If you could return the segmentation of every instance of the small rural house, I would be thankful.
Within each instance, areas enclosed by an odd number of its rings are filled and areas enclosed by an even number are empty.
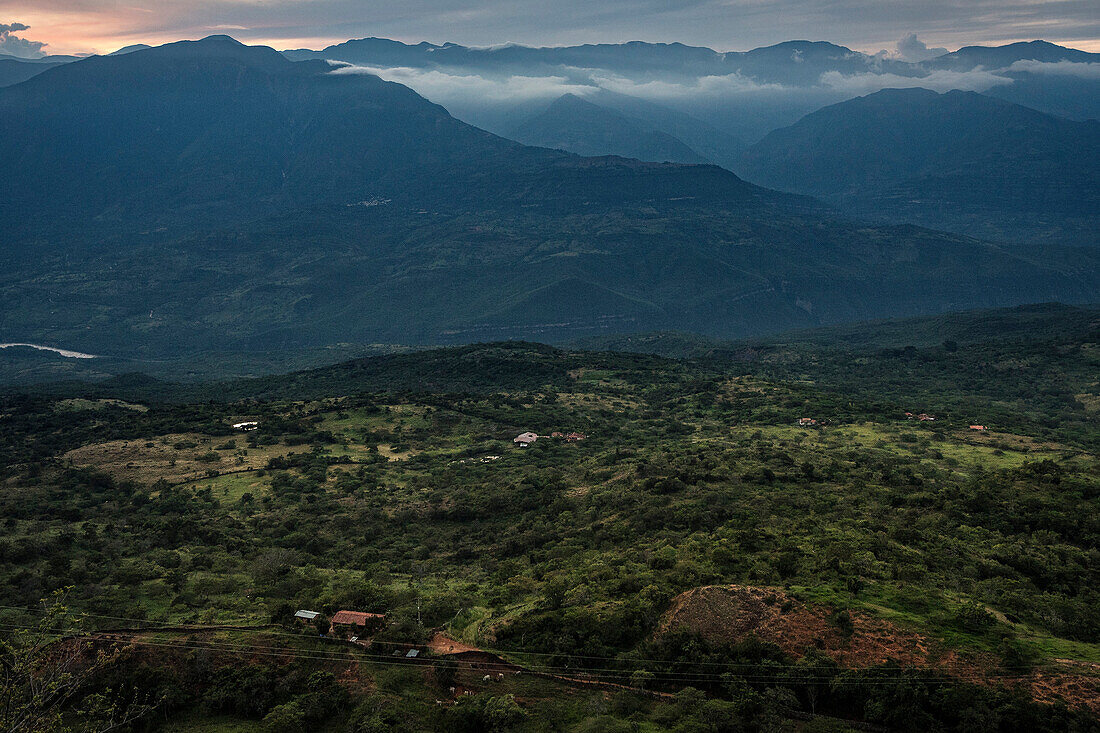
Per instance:
[[[585,439],[586,435],[582,433],[578,432],[571,432],[564,436],[565,441],[570,443],[577,442]]]
[[[807,417],[803,417],[798,420],[798,425],[802,427],[807,427],[817,425],[818,421],[816,419]]]
[[[339,610],[331,619],[332,632],[348,635],[357,635],[367,631],[378,629],[385,624],[385,614],[378,614],[344,610]]]
[[[981,431],[985,431],[986,427],[982,425],[969,425],[969,429],[972,430]]]
[[[516,437],[513,442],[522,448],[534,443],[538,438],[538,434],[531,432],[524,432]]]
[[[293,615],[297,623],[311,623],[320,615],[319,612],[307,610],[299,610]]]
[[[244,422],[236,423],[231,426],[235,429],[245,431],[250,431],[258,429],[260,423],[256,421],[246,421]]]

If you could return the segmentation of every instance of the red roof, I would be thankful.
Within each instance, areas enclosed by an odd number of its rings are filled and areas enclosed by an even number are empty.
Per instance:
[[[380,614],[342,610],[332,616],[332,623],[339,625],[366,625],[368,621],[385,619],[385,614]]]

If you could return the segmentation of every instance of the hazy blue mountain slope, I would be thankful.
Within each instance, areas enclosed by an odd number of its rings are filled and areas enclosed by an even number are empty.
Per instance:
[[[58,64],[36,63],[10,57],[0,59],[0,87],[10,86],[27,80]]]
[[[629,95],[601,90],[589,96],[587,100],[643,123],[648,127],[676,137],[705,158],[730,170],[747,147],[743,140],[693,116],[668,106]]]
[[[582,155],[617,155],[641,160],[661,162],[704,163],[708,161],[678,138],[660,130],[649,128],[646,124],[572,95],[564,95],[552,103],[547,109],[516,126],[507,136],[526,144],[565,150]]]
[[[1100,213],[1100,122],[1073,122],[975,93],[951,92],[942,95],[923,89],[887,90],[819,110],[790,127],[772,133],[745,153],[739,170],[751,180],[772,187],[820,196],[853,210],[981,236],[1016,241],[1044,240],[1095,245]]]

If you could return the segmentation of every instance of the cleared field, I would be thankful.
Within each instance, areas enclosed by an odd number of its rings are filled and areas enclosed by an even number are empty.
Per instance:
[[[171,484],[178,484],[206,478],[223,473],[264,468],[272,457],[283,456],[295,451],[294,447],[277,445],[247,448],[242,436],[231,437],[213,436],[194,433],[177,433],[136,440],[118,440],[84,446],[64,453],[61,457],[75,466],[96,468],[109,474],[117,480],[134,481],[147,485],[163,480]],[[224,448],[231,440],[236,447]]]

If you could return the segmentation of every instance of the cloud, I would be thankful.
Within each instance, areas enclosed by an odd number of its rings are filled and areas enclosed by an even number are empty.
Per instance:
[[[982,92],[996,86],[1012,84],[1014,79],[1004,75],[1006,70],[992,71],[979,68],[965,72],[937,70],[917,78],[873,71],[848,75],[837,71],[822,73],[815,86],[793,86],[775,83],[763,83],[738,73],[671,79],[632,79],[605,69],[560,67],[555,75],[488,75],[466,71],[401,67],[370,67],[331,62],[334,74],[372,74],[410,87],[426,98],[449,108],[454,104],[464,108],[472,103],[511,104],[557,98],[564,94],[591,95],[603,90],[660,103],[718,102],[757,95],[802,95],[820,91],[842,96],[859,96],[890,88],[920,87],[943,93],[954,89]],[[1045,73],[1087,73],[1077,69],[1058,71],[1051,69]]]
[[[870,73],[851,75],[844,75],[832,70],[821,75],[820,84],[838,92],[855,95],[869,94],[886,88],[926,88],[941,93],[952,90],[983,92],[993,87],[1014,83],[1013,79],[980,68],[971,71],[963,72],[938,70],[921,77],[910,77],[887,73],[883,74]]]
[[[921,62],[948,53],[947,48],[930,48],[918,38],[916,33],[909,33],[898,41],[896,48],[896,57],[900,60],[911,62]]]
[[[41,50],[48,44],[41,42],[28,40],[13,34],[28,30],[30,26],[17,22],[5,24],[0,24],[0,53],[6,54],[23,58],[40,58],[46,54]]]
[[[515,75],[496,77],[457,73],[434,69],[430,70],[405,67],[393,67],[389,68],[343,65],[335,68],[332,74],[372,74],[386,80],[404,84],[428,99],[445,106],[454,102],[467,102],[474,98],[495,102],[512,101],[528,101],[556,98],[565,94],[587,95],[598,91],[594,85],[580,83],[563,76],[529,76]]]
[[[1065,61],[1053,62],[1044,62],[1033,60],[1018,60],[1005,70],[1009,72],[1027,72],[1037,74],[1049,75],[1070,76],[1079,78],[1100,80],[1100,63],[1089,63]]]
[[[598,70],[590,70],[593,83],[599,87],[617,93],[654,100],[671,100],[687,98],[719,98],[759,92],[772,92],[787,91],[788,87],[773,83],[761,83],[735,72],[727,75],[709,75],[683,81],[658,80],[638,81]]]

